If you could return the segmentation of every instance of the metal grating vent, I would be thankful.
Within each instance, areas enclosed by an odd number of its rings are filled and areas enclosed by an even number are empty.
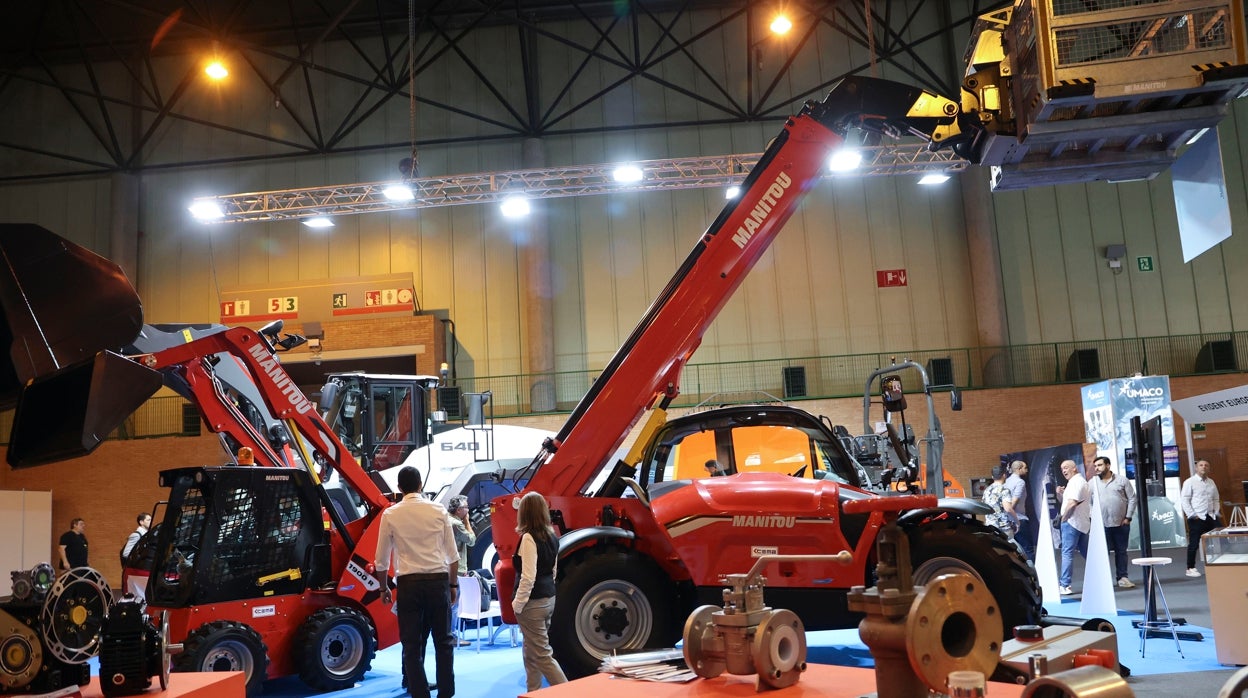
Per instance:
[[[1054,31],[1057,64],[1064,67],[1112,60],[1137,59],[1154,56],[1223,48],[1228,47],[1227,9],[1213,9],[1105,24],[1097,24]]]
[[[1092,3],[1087,0],[1051,0],[1051,7],[1052,15],[1058,17],[1100,12],[1118,9],[1137,7],[1141,8],[1162,3],[1170,2],[1173,0],[1100,0]]]

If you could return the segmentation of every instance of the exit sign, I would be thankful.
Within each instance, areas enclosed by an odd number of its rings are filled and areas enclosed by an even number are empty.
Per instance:
[[[1139,256],[1137,259],[1137,267],[1140,272],[1150,272],[1154,271],[1153,258],[1150,256]]]
[[[877,287],[881,288],[894,287],[903,287],[907,286],[907,274],[905,269],[893,269],[891,270],[877,270]]]

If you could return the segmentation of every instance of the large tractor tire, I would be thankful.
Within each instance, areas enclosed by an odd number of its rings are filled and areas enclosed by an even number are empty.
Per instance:
[[[1013,638],[1013,627],[1023,624],[1038,624],[1043,613],[1039,583],[1035,571],[1012,542],[996,529],[971,519],[954,517],[924,522],[908,529],[914,585],[926,584],[942,574],[964,572],[982,580],[993,595],[1001,611],[1005,639]]]
[[[556,602],[549,633],[555,657],[569,678],[579,678],[596,672],[603,658],[617,651],[674,646],[685,616],[675,617],[676,589],[655,563],[642,555],[609,547],[591,549],[567,561],[560,563]]]
[[[175,658],[173,670],[183,672],[241,671],[244,675],[247,696],[255,696],[261,694],[268,667],[267,648],[259,634],[252,628],[242,623],[231,621],[215,621],[203,625],[191,632],[183,643],[183,651]]]
[[[318,611],[309,617],[300,628],[293,645],[295,664],[298,668],[300,678],[311,688],[324,692],[341,690],[355,685],[370,668],[376,651],[375,631],[367,616],[354,609],[343,607],[329,607]]]

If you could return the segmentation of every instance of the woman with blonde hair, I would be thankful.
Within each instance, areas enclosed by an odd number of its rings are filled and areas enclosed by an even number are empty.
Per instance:
[[[542,495],[536,492],[529,492],[520,499],[516,532],[521,535],[517,553],[513,557],[513,564],[519,575],[512,605],[523,634],[522,654],[526,677],[526,692],[540,690],[543,676],[552,685],[566,682],[567,678],[555,660],[549,639],[549,630],[555,604],[555,580],[557,568],[558,537],[552,526],[548,504]]]

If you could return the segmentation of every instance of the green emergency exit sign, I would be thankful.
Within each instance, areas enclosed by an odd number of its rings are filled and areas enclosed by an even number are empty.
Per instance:
[[[1152,256],[1139,256],[1137,259],[1137,264],[1139,272],[1150,272],[1154,271],[1153,260]]]

